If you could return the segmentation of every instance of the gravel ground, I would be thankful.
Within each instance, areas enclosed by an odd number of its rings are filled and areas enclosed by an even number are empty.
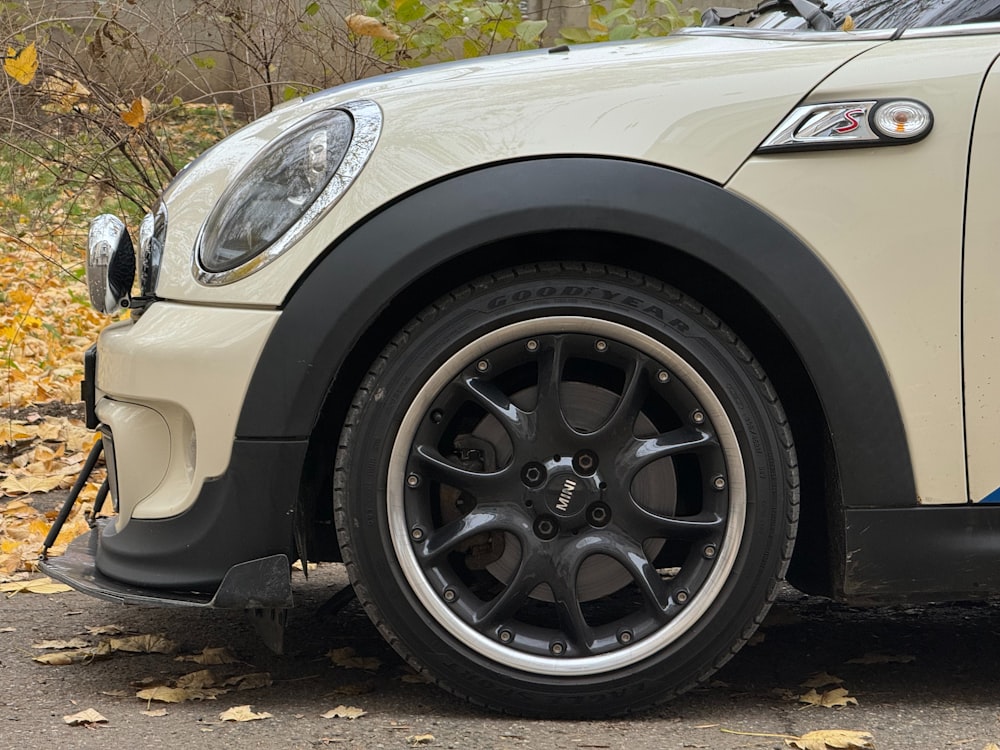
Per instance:
[[[422,739],[430,748],[627,748],[631,750],[674,748],[783,748],[782,739],[723,733],[721,729],[793,735],[820,729],[851,729],[872,732],[878,749],[982,750],[990,742],[1000,742],[1000,703],[995,696],[1000,650],[997,634],[1000,602],[858,610],[787,590],[763,629],[763,640],[738,654],[706,689],[697,690],[653,712],[626,719],[572,722],[530,721],[487,713],[458,701],[431,684],[416,682],[404,664],[384,643],[355,602],[325,618],[316,610],[345,581],[342,566],[328,564],[297,585],[298,606],[290,616],[285,657],[274,656],[263,646],[242,613],[126,607],[70,593],[52,595],[18,594],[0,600],[0,748],[229,748],[410,748]],[[85,635],[87,627],[116,624],[133,633],[162,633],[179,643],[184,654],[224,645],[243,662],[211,668],[220,676],[266,671],[274,681],[273,686],[221,695],[216,699],[168,705],[137,700],[132,684],[146,677],[177,677],[201,667],[163,655],[115,653],[112,658],[85,665],[47,666],[32,661],[34,642]],[[839,677],[858,704],[840,708],[804,707],[787,696],[807,692],[799,683],[823,670]],[[333,666],[328,651],[347,646],[380,662],[376,672]],[[245,703],[273,718],[243,723],[220,722],[220,712]],[[62,717],[93,707],[109,721],[94,728],[67,726]],[[339,705],[363,708],[368,714],[354,720],[320,717]],[[913,661],[876,664],[847,663],[870,652]],[[166,716],[145,716],[145,709],[167,708]]]

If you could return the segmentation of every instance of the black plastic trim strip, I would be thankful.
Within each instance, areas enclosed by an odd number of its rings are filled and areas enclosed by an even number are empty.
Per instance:
[[[995,595],[1000,588],[1000,505],[967,504],[956,506],[924,506],[909,508],[848,509],[845,516],[845,549],[843,594],[848,601],[870,602],[954,600]]]
[[[847,503],[858,506],[904,506],[916,504],[916,492],[903,425],[888,375],[870,333],[850,299],[824,264],[793,234],[759,209],[715,184],[654,165],[601,158],[564,157],[494,165],[431,185],[389,206],[340,239],[295,289],[267,342],[251,381],[237,427],[240,438],[304,437],[310,434],[328,391],[353,345],[395,295],[440,265],[493,242],[530,233],[566,230],[591,230],[635,236],[681,250],[719,270],[759,300],[794,344],[815,384],[829,422],[841,470],[840,478]],[[667,282],[684,289],[684,278],[666,278]]]

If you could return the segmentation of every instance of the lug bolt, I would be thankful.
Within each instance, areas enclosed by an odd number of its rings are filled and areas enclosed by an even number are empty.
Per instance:
[[[689,599],[689,594],[686,590],[681,590],[677,591],[674,598],[680,604],[686,604]]]
[[[546,472],[545,467],[540,464],[532,462],[525,465],[522,470],[521,475],[523,483],[530,488],[536,488],[542,485],[546,478]]]
[[[560,642],[553,642],[550,646],[550,650],[553,655],[559,656],[565,653],[566,648],[564,644]]]
[[[526,342],[526,348],[529,352],[533,352],[538,351],[539,345],[537,340],[531,339]]]
[[[602,340],[597,340],[595,343],[595,349],[599,352],[604,352],[608,350],[608,345],[606,341]]]
[[[713,485],[716,490],[723,490],[726,486],[726,482],[725,478],[720,475],[714,478]]]
[[[664,370],[660,370],[657,374],[657,378],[660,383],[666,383],[670,380],[670,376],[668,372]]]
[[[458,597],[454,589],[450,588],[444,589],[443,596],[444,600],[448,603],[452,603],[456,601]]]
[[[513,633],[509,630],[502,630],[499,634],[499,638],[501,642],[506,643],[510,643],[513,639]]]
[[[699,410],[697,410],[692,413],[691,418],[694,423],[698,424],[702,424],[705,420],[705,416],[703,412]]]
[[[433,410],[430,415],[431,421],[435,424],[440,424],[443,420],[443,412],[440,410]]]
[[[418,542],[424,539],[425,534],[422,528],[418,527],[415,527],[411,529],[410,535],[412,540]]]
[[[490,365],[489,361],[485,360],[480,360],[476,365],[476,369],[480,372],[486,372],[490,369]]]
[[[406,481],[407,486],[411,488],[418,488],[421,482],[420,477],[416,474],[412,473],[407,476]]]
[[[582,450],[575,455],[573,459],[573,468],[578,474],[588,476],[592,474],[596,471],[598,463],[598,457],[592,452],[588,450]]]
[[[534,529],[537,536],[544,540],[549,540],[555,537],[558,529],[554,521],[546,516],[538,518],[535,522]]]
[[[606,525],[610,519],[610,511],[603,503],[596,503],[588,509],[587,517],[589,522],[592,526],[599,527]]]
[[[717,552],[717,548],[713,545],[708,545],[704,548],[703,553],[704,557],[708,559],[712,559],[716,556]]]
[[[619,642],[623,645],[627,645],[632,642],[634,637],[632,632],[628,630],[623,630],[618,633],[617,638]]]

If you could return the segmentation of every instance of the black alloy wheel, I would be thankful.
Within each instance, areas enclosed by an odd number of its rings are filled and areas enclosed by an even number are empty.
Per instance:
[[[359,597],[380,629],[403,656],[446,688],[483,705],[529,715],[569,716],[624,713],[659,702],[707,677],[748,639],[772,600],[790,555],[797,511],[796,457],[783,413],[761,369],[728,328],[691,300],[646,277],[601,265],[522,267],[460,288],[412,321],[377,360],[355,399],[338,455],[335,503],[342,550]]]

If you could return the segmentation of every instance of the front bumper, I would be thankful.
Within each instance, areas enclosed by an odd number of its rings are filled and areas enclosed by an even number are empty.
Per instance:
[[[122,601],[256,607],[289,606],[288,565],[294,549],[293,527],[300,472],[307,446],[306,438],[240,440],[235,437],[236,421],[259,354],[279,314],[274,311],[210,308],[157,302],[139,320],[109,326],[85,359],[86,378],[83,389],[89,424],[103,432],[113,499],[118,515],[73,544],[67,556],[42,563],[47,573],[88,593]]]

